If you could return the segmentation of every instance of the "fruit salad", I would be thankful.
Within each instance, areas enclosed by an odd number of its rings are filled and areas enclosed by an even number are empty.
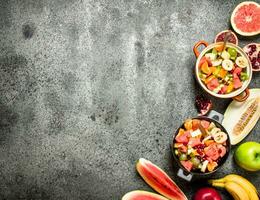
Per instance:
[[[180,128],[178,133],[174,140],[174,144],[173,146],[175,154],[179,160],[182,166],[189,171],[200,172],[210,172],[215,170],[218,166],[221,159],[226,155],[227,151],[227,142],[226,142],[228,138],[227,133],[223,132],[220,128],[218,128],[214,122],[211,122],[204,119],[189,119],[184,122],[183,128]]]
[[[223,50],[223,45],[219,45],[214,48],[208,51],[201,59],[199,63],[199,77],[202,82],[206,85],[207,89],[215,93],[220,94],[227,94],[232,92],[242,87],[244,81],[245,81],[249,78],[247,73],[247,69],[249,66],[248,60],[243,56],[234,48],[228,47]]]

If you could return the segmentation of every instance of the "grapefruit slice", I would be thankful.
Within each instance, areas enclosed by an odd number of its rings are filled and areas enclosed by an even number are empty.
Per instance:
[[[260,71],[260,44],[255,43],[251,43],[247,45],[243,48],[244,51],[248,56],[252,65],[252,70],[255,71]]]
[[[132,191],[125,194],[122,198],[122,200],[169,200],[164,197],[160,195],[150,192],[138,190],[134,190],[136,191]]]
[[[226,35],[229,31],[230,30],[226,30],[222,31],[216,35],[214,42],[216,43],[217,42],[223,42]],[[231,35],[228,40],[228,42],[232,43],[236,45],[238,45],[238,39],[235,33],[231,31]]]
[[[260,33],[260,5],[252,1],[246,1],[237,5],[233,12],[231,16],[231,24],[234,30],[239,34],[243,36],[251,36],[256,35]]]
[[[167,198],[171,200],[187,200],[187,198],[185,195],[172,179],[161,169],[160,168],[149,161],[143,158],[140,158],[136,165],[136,168],[140,175],[148,185],[152,187],[153,189]]]

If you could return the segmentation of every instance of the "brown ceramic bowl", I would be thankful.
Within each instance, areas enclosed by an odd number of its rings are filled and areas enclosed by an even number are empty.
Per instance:
[[[217,94],[212,91],[209,90],[199,77],[199,63],[201,59],[208,51],[212,49],[218,45],[223,45],[223,42],[214,43],[209,45],[206,41],[200,41],[195,44],[193,49],[194,53],[197,58],[196,64],[195,67],[195,73],[196,79],[201,87],[208,93],[213,96],[215,97],[222,98],[232,98],[238,101],[244,101],[248,98],[249,94],[249,92],[248,85],[249,85],[252,78],[252,68],[251,63],[247,55],[240,47],[236,45],[231,43],[227,43],[226,47],[231,47],[236,49],[239,54],[247,59],[249,65],[246,69],[246,73],[248,74],[248,80],[244,81],[242,87],[228,94]],[[198,47],[202,45],[206,47],[200,52],[199,53]]]

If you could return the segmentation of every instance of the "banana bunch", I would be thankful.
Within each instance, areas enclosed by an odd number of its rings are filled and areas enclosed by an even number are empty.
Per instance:
[[[209,180],[209,182],[212,186],[217,187],[225,188],[232,196],[234,199],[235,200],[259,200],[258,192],[257,191],[254,185],[246,179],[238,175],[234,174],[230,174],[220,179]]]

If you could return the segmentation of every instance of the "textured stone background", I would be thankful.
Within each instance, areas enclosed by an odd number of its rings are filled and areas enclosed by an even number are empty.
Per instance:
[[[216,33],[229,27],[229,19],[232,11],[238,1],[214,1],[206,0],[200,1],[128,0],[94,0],[90,1],[76,0],[24,0],[16,1],[0,0],[0,7],[0,173],[0,199],[16,200],[21,199],[63,199],[74,200],[81,199],[116,200],[121,198],[123,194],[131,190],[140,189],[152,191],[135,172],[135,163],[139,157],[147,158],[168,172],[186,193],[190,197],[198,187],[197,183],[189,184],[176,177],[176,169],[169,147],[169,140],[173,132],[185,118],[195,116],[194,97],[202,91],[195,81],[192,71],[196,60],[191,48],[200,38],[212,42]],[[260,173],[246,173],[235,165],[231,155],[224,167],[215,177],[234,172],[244,175],[257,185],[260,192]],[[230,101],[213,99],[216,111],[223,112]],[[246,140],[255,140],[260,142],[260,128],[259,123]],[[260,87],[260,73],[253,75],[252,87]],[[252,41],[260,41],[260,37],[242,41],[241,46]],[[227,193],[222,191],[224,199],[230,199]]]

